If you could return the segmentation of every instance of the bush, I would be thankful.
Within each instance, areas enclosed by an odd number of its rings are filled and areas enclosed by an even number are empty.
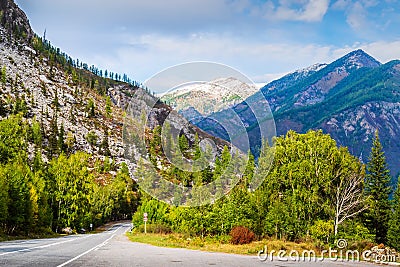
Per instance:
[[[146,228],[146,232],[149,233],[167,234],[171,233],[172,231],[170,227],[166,225],[160,224],[147,224]],[[141,224],[137,229],[138,232],[143,233],[144,233],[144,224]]]
[[[317,220],[311,228],[310,227],[311,236],[316,239],[320,241],[322,241],[326,243],[329,243],[329,240],[334,231],[334,226],[333,221],[329,221]]]
[[[237,226],[233,228],[230,233],[231,239],[231,243],[236,245],[239,244],[246,244],[251,243],[254,239],[255,236],[253,232],[247,228],[242,226]]]

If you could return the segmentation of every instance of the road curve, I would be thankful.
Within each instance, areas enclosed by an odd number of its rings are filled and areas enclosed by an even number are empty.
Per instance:
[[[204,252],[200,251],[182,249],[162,248],[144,244],[130,242],[124,233],[130,229],[130,223],[120,223],[114,225],[108,230],[103,233],[71,236],[59,238],[31,240],[3,242],[0,243],[0,266],[52,266],[56,267],[71,266],[93,266],[97,267],[106,266],[147,266],[151,267],[162,266],[189,266],[191,267],[202,266],[274,266],[278,267],[291,266],[325,266],[329,267],[334,266],[341,266],[358,267],[365,266],[367,263],[334,262],[327,260],[323,262],[304,262],[260,261],[256,255],[252,256],[247,256],[219,253]]]

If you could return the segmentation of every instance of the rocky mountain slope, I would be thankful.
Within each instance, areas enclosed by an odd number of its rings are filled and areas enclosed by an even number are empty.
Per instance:
[[[305,132],[311,129],[321,129],[332,136],[337,141],[338,145],[347,146],[352,154],[366,162],[370,151],[373,134],[378,129],[386,154],[388,163],[393,176],[400,172],[400,146],[398,142],[400,135],[400,61],[392,61],[383,65],[362,50],[356,50],[327,65],[320,65],[309,72],[300,72],[302,75],[296,75],[297,72],[288,75],[263,87],[260,91],[245,100],[253,106],[261,108],[263,99],[267,98],[274,116],[278,135],[284,134],[291,129],[300,132]],[[247,127],[250,136],[258,137],[253,129],[257,122],[254,117],[244,114],[249,112],[248,108],[239,108],[242,104],[234,107]],[[203,120],[198,126],[226,139],[222,130],[210,130],[211,121]],[[216,121],[228,121],[228,115],[223,111],[211,115]],[[252,151],[256,153],[254,142]]]
[[[248,97],[256,92],[258,90],[252,85],[246,84],[233,77],[221,78],[206,82],[201,82],[182,86],[170,92],[161,95],[161,100],[169,104],[176,110],[181,113],[187,118],[193,116],[193,111],[195,110],[203,115],[209,115],[211,114],[233,106],[241,102]]]
[[[194,142],[196,132],[200,140],[207,138],[212,139],[220,150],[229,143],[211,136],[187,122],[183,117],[166,105],[160,102],[148,92],[136,86],[111,79],[94,73],[94,67],[91,72],[84,63],[78,64],[67,55],[50,45],[49,41],[44,40],[33,33],[26,15],[12,0],[0,0],[0,67],[1,71],[0,102],[0,119],[15,114],[22,114],[30,124],[39,123],[44,138],[39,144],[29,143],[30,157],[33,158],[35,153],[40,150],[46,162],[62,151],[59,147],[65,147],[65,153],[73,153],[77,151],[84,151],[92,155],[93,161],[97,160],[104,161],[106,156],[113,159],[116,166],[121,162],[126,162],[132,171],[136,168],[135,162],[139,156],[139,148],[131,143],[128,149],[123,135],[124,124],[127,115],[135,114],[138,121],[143,112],[147,118],[148,124],[144,126],[141,134],[145,135],[156,126],[162,124],[167,117],[172,129],[186,136],[189,142]],[[54,143],[63,143],[55,148]],[[132,153],[127,155],[127,149]]]

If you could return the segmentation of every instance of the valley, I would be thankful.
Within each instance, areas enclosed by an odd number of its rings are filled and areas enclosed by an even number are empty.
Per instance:
[[[91,266],[106,264],[119,266],[210,265],[233,266],[261,265],[276,266],[276,262],[260,262],[257,248],[271,245],[278,250],[290,249],[323,251],[333,249],[361,254],[370,251],[375,256],[399,261],[400,241],[400,60],[379,61],[360,48],[342,54],[330,62],[318,63],[293,71],[258,88],[244,74],[242,79],[229,75],[219,77],[214,70],[225,67],[225,73],[240,73],[231,67],[217,63],[194,62],[178,65],[171,75],[158,80],[156,75],[143,83],[120,71],[122,64],[107,64],[105,49],[101,68],[70,56],[52,43],[49,37],[35,33],[26,14],[13,0],[0,0],[0,242],[0,265]],[[151,45],[135,43],[151,40],[152,34],[137,39],[121,34],[129,40],[128,48],[146,54]],[[186,79],[199,69],[209,73],[195,73],[212,79],[186,82],[162,92],[162,85]],[[180,248],[204,249],[206,245],[234,250],[223,252],[247,251],[247,256],[185,250]],[[323,261],[324,266],[360,266],[365,263]],[[141,55],[131,64],[141,63],[138,73],[150,60]],[[243,50],[237,49],[234,55],[244,61]],[[95,230],[111,223],[112,227],[102,233]],[[179,244],[179,249],[154,247],[143,243],[170,247]],[[174,42],[164,41],[156,44],[167,46]]]

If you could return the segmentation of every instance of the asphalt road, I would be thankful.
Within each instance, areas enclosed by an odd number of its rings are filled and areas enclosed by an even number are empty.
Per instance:
[[[289,266],[324,266],[328,267],[335,266],[346,266],[357,267],[366,266],[366,263],[335,262],[329,260],[313,262],[268,261],[260,261],[257,255],[251,256],[246,256],[218,253],[213,253],[182,249],[162,248],[144,244],[130,242],[124,233],[130,229],[130,223],[120,224],[113,225],[109,230],[102,233],[70,236],[59,238],[2,242],[0,244],[0,266],[53,266],[57,267],[68,266],[147,266],[151,267],[160,266],[188,266],[192,267],[201,266],[272,266],[280,267]]]

